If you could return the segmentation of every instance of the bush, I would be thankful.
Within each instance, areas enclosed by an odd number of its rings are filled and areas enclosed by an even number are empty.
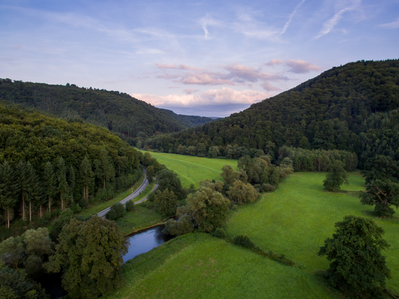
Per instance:
[[[262,187],[262,192],[273,192],[275,190],[275,186],[265,183],[267,184],[263,184]]]
[[[254,249],[256,248],[256,245],[251,241],[249,237],[242,235],[237,235],[239,236],[235,236],[232,241],[233,241],[234,244],[242,246],[247,248]]]
[[[109,212],[105,215],[106,219],[111,220],[116,220],[122,217],[126,214],[126,210],[123,204],[119,203],[112,205]]]
[[[224,239],[227,238],[227,234],[225,230],[222,228],[217,228],[213,233],[212,235],[218,238]]]
[[[126,210],[127,212],[131,212],[135,210],[135,204],[133,200],[129,200],[126,204]]]

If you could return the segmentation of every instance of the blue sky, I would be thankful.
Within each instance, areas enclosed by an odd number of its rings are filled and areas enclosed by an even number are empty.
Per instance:
[[[199,1],[117,1],[87,0],[81,1],[11,0],[0,0],[0,78],[55,84],[73,83],[79,86],[121,91],[159,107],[170,109],[181,114],[212,116],[226,116],[244,109],[255,103],[298,85],[332,67],[360,60],[381,60],[399,58],[399,0],[368,1],[364,0],[323,0]]]

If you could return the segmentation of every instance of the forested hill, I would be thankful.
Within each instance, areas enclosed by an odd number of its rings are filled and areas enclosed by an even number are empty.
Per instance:
[[[0,100],[4,100],[49,113],[67,119],[82,119],[90,123],[104,127],[125,137],[132,137],[130,138],[151,136],[157,133],[167,133],[176,132],[192,126],[187,120],[182,121],[182,119],[171,111],[166,113],[163,109],[156,108],[142,101],[136,99],[125,93],[88,88],[80,88],[73,84],[64,86],[60,85],[51,85],[40,83],[34,83],[18,81],[13,81],[9,79],[0,79]],[[212,119],[202,119],[201,124],[211,120]]]
[[[78,121],[68,121],[49,117],[26,108],[15,105],[8,107],[0,106],[0,221],[5,212],[7,224],[13,214],[18,215],[21,211],[22,218],[26,219],[26,205],[29,201],[29,213],[37,213],[41,216],[45,206],[50,212],[53,206],[62,209],[69,205],[75,205],[79,203],[84,208],[91,199],[101,200],[112,196],[114,192],[124,190],[135,183],[142,173],[139,166],[141,153],[104,128]]]
[[[160,109],[162,110],[171,117],[180,123],[184,124],[188,127],[194,127],[205,124],[205,123],[210,122],[214,120],[214,118],[200,116],[186,115],[177,114],[170,110],[164,109]]]
[[[213,145],[223,149],[228,145],[234,145],[249,148],[261,149],[273,156],[277,156],[278,149],[284,145],[309,149],[342,149],[356,152],[362,164],[367,157],[377,154],[388,155],[399,161],[399,143],[398,134],[399,120],[398,116],[399,100],[399,60],[388,60],[386,61],[360,61],[331,69],[312,79],[292,89],[253,105],[243,112],[234,114],[227,118],[206,124],[200,127],[171,135],[152,138],[146,141],[145,146],[165,151],[177,151],[177,146],[197,146],[205,147],[208,151]]]

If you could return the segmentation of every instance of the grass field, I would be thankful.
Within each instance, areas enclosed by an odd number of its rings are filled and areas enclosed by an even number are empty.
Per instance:
[[[177,173],[182,183],[183,187],[189,188],[192,183],[197,188],[201,180],[209,179],[222,180],[220,175],[222,167],[227,164],[232,166],[237,171],[237,160],[225,159],[215,159],[191,156],[153,152],[149,153],[160,163],[166,166]]]
[[[388,280],[387,287],[399,294],[399,242],[397,235],[399,224],[398,216],[390,219],[376,219],[372,214],[373,207],[361,205],[359,198],[348,195],[356,193],[332,193],[323,191],[324,173],[294,173],[283,182],[275,192],[263,195],[257,202],[239,207],[237,211],[232,213],[226,226],[227,233],[231,237],[241,234],[249,236],[255,244],[267,251],[271,250],[278,254],[284,254],[296,263],[297,267],[286,266],[224,241],[205,234],[195,233],[176,238],[153,250],[137,257],[123,266],[126,286],[115,291],[109,298],[343,298],[338,294],[333,292],[317,274],[317,270],[327,270],[329,262],[323,257],[318,257],[317,253],[327,237],[331,237],[334,231],[334,224],[347,215],[356,215],[374,219],[377,224],[385,229],[385,238],[391,245],[390,249],[383,252],[387,259],[387,263],[392,272],[392,279]],[[360,191],[364,189],[364,180],[359,173],[351,173],[349,180],[350,184],[342,187],[346,191]]]
[[[227,225],[227,231],[229,235],[247,235],[259,246],[263,249],[285,254],[290,259],[296,262],[305,270],[310,273],[317,269],[324,270],[328,268],[329,262],[323,257],[316,256],[319,249],[323,244],[326,238],[332,236],[335,223],[342,220],[344,216],[349,215],[361,216],[374,219],[377,224],[385,229],[385,239],[392,245],[390,249],[382,253],[387,257],[387,262],[392,272],[392,279],[388,281],[388,287],[399,294],[399,241],[397,237],[399,226],[399,222],[397,216],[390,220],[378,219],[372,216],[373,207],[361,205],[358,198],[342,194],[323,192],[323,186],[324,174],[316,173],[295,173],[282,183],[276,191],[262,196],[261,200],[253,204],[240,207],[239,211],[230,218]],[[350,180],[351,184],[342,188],[348,190],[358,190],[364,187],[364,180],[358,174],[352,174]]]
[[[285,266],[242,248],[202,233],[196,233],[182,236],[163,245],[126,263],[124,267],[125,286],[105,298],[247,298],[337,298],[323,284],[319,278],[296,267]]]

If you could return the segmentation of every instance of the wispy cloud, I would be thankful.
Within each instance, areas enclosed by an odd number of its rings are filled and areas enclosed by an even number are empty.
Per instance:
[[[161,69],[168,69],[185,70],[198,71],[202,70],[201,68],[193,67],[182,64],[178,65],[170,64],[166,64],[156,63],[156,66]]]
[[[288,28],[291,23],[294,16],[297,12],[300,7],[302,6],[305,1],[306,0],[301,0],[301,2],[296,6],[294,10],[289,17],[288,21],[285,24],[282,30],[279,34],[280,35],[284,34]]]
[[[204,37],[205,39],[209,39],[210,38],[210,34],[208,28],[208,26],[221,26],[221,23],[218,21],[214,19],[208,14],[207,15],[200,19],[199,22],[201,25],[204,32]]]
[[[399,28],[399,17],[394,21],[389,23],[383,24],[380,25],[380,27],[392,29]]]
[[[317,39],[329,33],[338,23],[346,12],[355,10],[359,8],[361,4],[361,0],[352,0],[350,5],[345,7],[341,9],[333,15],[333,17],[328,20],[324,22],[322,29],[316,37],[316,39]]]

